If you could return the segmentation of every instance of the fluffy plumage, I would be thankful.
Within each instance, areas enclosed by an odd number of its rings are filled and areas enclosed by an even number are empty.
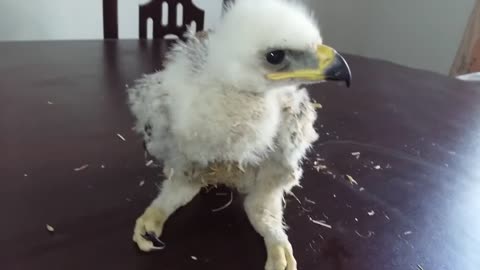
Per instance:
[[[292,80],[274,81],[267,79],[266,75],[277,70],[266,62],[264,54],[273,49],[286,49],[297,52],[314,52],[315,48],[322,40],[316,23],[303,6],[295,2],[283,0],[238,0],[228,11],[217,29],[206,36],[188,33],[187,41],[178,43],[170,53],[164,70],[143,77],[129,91],[129,104],[137,120],[136,129],[144,138],[149,153],[164,163],[165,173],[169,178],[165,180],[160,194],[145,212],[137,221],[133,239],[143,251],[149,251],[155,248],[152,242],[141,235],[152,233],[160,237],[163,226],[169,215],[192,199],[201,187],[210,184],[226,184],[246,194],[245,209],[254,227],[265,239],[268,254],[266,270],[297,269],[291,246],[284,231],[282,202],[284,193],[299,183],[302,173],[301,162],[310,146],[318,138],[313,126],[316,116],[306,89],[299,89],[302,80]]]

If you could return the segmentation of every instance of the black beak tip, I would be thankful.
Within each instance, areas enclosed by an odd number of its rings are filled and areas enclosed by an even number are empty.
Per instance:
[[[345,81],[347,87],[349,88],[351,85],[352,75],[350,67],[348,64],[348,62],[343,58],[344,57],[339,55],[338,63],[339,61],[340,63],[340,67],[341,79]]]
[[[346,62],[345,63],[347,72],[346,70],[346,74],[345,81],[347,87],[349,88],[351,85],[351,83],[352,77],[350,68]]]
[[[346,61],[341,55],[337,54],[335,62],[329,69],[326,74],[327,76],[327,80],[338,81],[343,81],[345,82],[347,87],[350,87],[352,78],[351,71],[350,67]]]
[[[350,68],[347,66],[349,65],[346,65],[335,69],[335,71],[329,75],[327,75],[327,80],[334,81],[340,81],[345,82],[346,86],[349,87],[351,86],[351,82],[352,78]]]

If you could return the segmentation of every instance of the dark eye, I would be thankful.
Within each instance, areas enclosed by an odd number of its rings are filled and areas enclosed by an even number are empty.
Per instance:
[[[266,58],[267,62],[273,65],[278,65],[282,63],[284,61],[285,57],[285,51],[281,50],[277,50],[269,52],[266,54]]]

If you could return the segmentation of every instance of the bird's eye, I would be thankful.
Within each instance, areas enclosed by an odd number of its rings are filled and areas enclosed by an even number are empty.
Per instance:
[[[285,57],[285,51],[281,50],[276,50],[269,52],[266,54],[266,58],[267,62],[273,65],[278,65],[282,63],[284,61]]]

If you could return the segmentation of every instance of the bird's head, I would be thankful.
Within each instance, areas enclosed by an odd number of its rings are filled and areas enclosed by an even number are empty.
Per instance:
[[[324,45],[318,26],[313,17],[305,7],[297,2],[286,0],[237,0],[235,4],[230,6],[224,16],[221,25],[210,38],[207,71],[212,75],[220,79],[224,83],[249,91],[259,92],[285,85],[295,85],[313,83],[331,80],[344,81],[349,85],[351,77],[350,70],[344,58],[332,48]]]

